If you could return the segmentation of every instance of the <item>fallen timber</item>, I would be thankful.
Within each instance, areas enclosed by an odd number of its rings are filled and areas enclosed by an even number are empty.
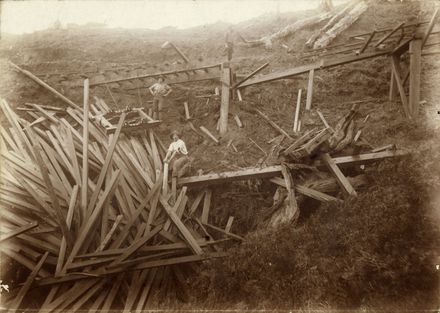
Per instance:
[[[0,252],[33,271],[23,286],[18,285],[2,298],[3,305],[12,310],[22,309],[22,298],[37,286],[48,286],[47,297],[41,307],[41,311],[65,310],[87,308],[106,309],[112,306],[116,288],[96,290],[114,277],[119,286],[138,280],[137,284],[130,287],[123,302],[128,307],[134,306],[144,309],[150,293],[143,294],[142,299],[135,301],[144,288],[151,291],[157,282],[174,279],[174,271],[186,264],[226,256],[227,252],[212,252],[213,247],[219,249],[224,242],[239,237],[234,234],[217,231],[205,242],[206,230],[184,218],[190,214],[196,219],[198,213],[194,212],[192,199],[186,195],[186,187],[176,189],[176,199],[162,193],[164,147],[151,128],[136,132],[123,132],[125,121],[133,117],[149,119],[138,111],[111,111],[102,99],[95,98],[95,102],[89,102],[87,82],[85,82],[84,109],[68,108],[64,111],[54,110],[50,107],[38,107],[34,112],[33,119],[46,118],[38,125],[16,114],[6,101],[1,102],[0,107],[6,119],[0,130],[1,157],[5,165],[0,168],[0,208],[2,212],[2,223]],[[105,116],[117,120],[115,131],[109,134],[95,118]],[[210,221],[209,210],[204,210],[202,218],[215,230],[221,228]],[[204,202],[210,206],[211,198],[205,197]],[[102,302],[91,303],[102,298]]]
[[[277,80],[291,77],[307,73],[312,70],[318,70],[360,61],[371,58],[373,58],[390,54],[393,50],[389,49],[391,50],[387,50],[356,55],[339,58],[331,59],[322,59],[321,61],[310,64],[305,65],[296,67],[288,70],[277,72],[272,73],[249,79],[236,87],[241,89],[245,87]]]
[[[281,175],[282,165],[276,165],[263,168],[253,168],[227,172],[201,175],[199,176],[185,177],[178,179],[177,184],[195,187],[198,186],[205,186],[209,184],[220,184],[235,181],[276,177]],[[384,151],[380,152],[346,156],[334,157],[332,158],[335,164],[345,166],[368,163],[378,161],[382,159],[402,156],[408,154],[403,150],[397,150],[393,151]],[[320,167],[324,166],[323,162],[318,160],[313,163],[314,166]]]
[[[91,87],[108,84],[140,79],[156,78],[161,76],[167,78],[167,83],[170,84],[180,83],[190,81],[198,81],[200,80],[220,78],[220,73],[221,63],[212,65],[194,68],[171,71],[165,72],[161,72],[150,74],[134,76],[105,81],[92,81],[90,84]]]

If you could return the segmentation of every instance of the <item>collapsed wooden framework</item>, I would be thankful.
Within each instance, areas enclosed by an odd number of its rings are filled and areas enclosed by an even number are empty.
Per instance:
[[[254,85],[293,77],[299,75],[309,73],[308,83],[306,111],[311,108],[313,89],[313,79],[315,71],[382,56],[388,56],[391,64],[390,100],[395,100],[398,91],[406,117],[410,119],[416,118],[419,110],[420,96],[420,84],[421,62],[422,51],[424,47],[431,46],[440,43],[433,43],[426,45],[428,39],[431,34],[436,33],[432,31],[437,20],[438,14],[437,8],[430,21],[421,23],[415,23],[407,25],[400,23],[395,27],[391,29],[386,29],[369,33],[359,34],[356,38],[363,36],[362,41],[351,45],[349,49],[332,52],[332,54],[342,54],[347,52],[353,54],[330,59],[323,58],[316,62],[286,70],[272,73],[253,78],[234,86],[239,89]],[[409,69],[405,74],[402,73],[401,64],[401,56],[408,51],[410,56]],[[426,30],[422,34],[417,28],[421,26],[427,24]],[[409,96],[407,96],[404,84],[409,81]],[[331,46],[324,49],[315,49],[314,51],[328,50]],[[381,33],[386,33],[378,39],[374,39]],[[410,33],[406,33],[405,30],[410,30]],[[326,55],[321,53],[321,56]]]
[[[175,291],[185,293],[185,278],[191,271],[191,263],[225,256],[224,244],[232,240],[240,241],[244,239],[231,231],[233,219],[232,215],[225,226],[213,225],[210,217],[213,189],[211,185],[251,179],[268,179],[287,192],[288,220],[294,220],[299,211],[298,199],[303,196],[324,202],[343,201],[330,194],[340,191],[346,197],[356,196],[358,187],[366,183],[362,176],[346,177],[341,170],[344,166],[359,165],[405,154],[391,146],[373,149],[361,154],[332,157],[330,153],[359,140],[360,129],[354,137],[353,114],[349,114],[333,130],[320,113],[325,128],[317,131],[311,129],[295,139],[260,111],[255,112],[282,135],[275,147],[281,148],[277,156],[289,160],[277,165],[180,178],[168,177],[167,164],[162,163],[166,149],[152,128],[160,123],[140,108],[113,112],[103,100],[95,97],[95,103],[89,103],[89,88],[132,80],[146,80],[162,76],[171,84],[217,79],[222,82],[219,133],[225,134],[228,126],[229,102],[235,91],[241,99],[240,88],[308,73],[306,110],[311,109],[314,73],[318,70],[380,56],[389,56],[392,69],[390,97],[395,98],[398,90],[406,114],[410,119],[417,116],[419,99],[421,52],[438,16],[436,11],[424,35],[414,34],[390,48],[376,50],[405,26],[400,24],[376,41],[377,30],[370,33],[355,54],[336,59],[329,59],[283,71],[256,77],[268,64],[263,65],[236,83],[232,79],[232,71],[228,63],[190,69],[122,78],[108,81],[84,81],[84,103],[81,107],[29,72],[13,64],[15,68],[45,88],[68,105],[67,109],[29,103],[14,110],[26,114],[27,118],[17,115],[5,100],[0,105],[9,125],[0,129],[1,155],[7,165],[1,168],[0,203],[2,214],[1,252],[32,271],[24,284],[7,295],[7,306],[13,310],[21,308],[24,297],[33,288],[47,285],[50,291],[39,311],[77,311],[85,307],[95,310],[109,311],[118,297],[126,311],[146,309],[158,291],[162,296]],[[299,169],[326,169],[332,178],[299,184],[294,172]],[[410,65],[406,76],[401,74],[401,54],[410,52]],[[218,144],[219,140],[205,128],[199,128]],[[294,132],[300,133],[300,121],[295,117]],[[315,160],[305,166],[301,161],[313,156]],[[409,95],[408,99],[403,85],[409,80]],[[185,120],[192,119],[185,103]],[[242,127],[240,119],[236,116],[237,125]],[[106,285],[112,286],[105,290],[100,288]],[[367,51],[373,44],[375,51]],[[297,108],[299,112],[300,90]],[[188,191],[194,188],[194,196]]]

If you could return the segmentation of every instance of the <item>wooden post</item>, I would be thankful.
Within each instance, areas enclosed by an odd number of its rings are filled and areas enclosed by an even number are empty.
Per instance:
[[[234,115],[234,118],[236,122],[238,127],[241,128],[243,127],[243,125],[238,115]]]
[[[395,82],[398,89],[406,116],[409,118],[411,117],[410,112],[408,106],[408,102],[402,82],[400,72],[400,56],[396,55],[392,55],[391,58],[391,65]]]
[[[186,120],[189,120],[191,118],[189,112],[188,103],[185,101],[184,103],[185,115]]]
[[[306,106],[306,110],[311,110],[313,91],[313,87],[314,73],[314,69],[311,69],[309,72],[309,76],[307,92]]]
[[[89,111],[89,81],[87,78],[84,82],[84,91],[83,108],[84,112],[83,123],[83,141],[82,172],[81,197],[81,211],[82,215],[81,218],[84,218],[86,216],[87,204],[88,180],[88,151],[89,131],[88,127],[89,123],[88,119]]]
[[[419,108],[420,96],[420,84],[421,62],[421,57],[422,39],[415,39],[410,42],[409,52],[410,56],[410,63],[409,67],[410,71],[409,86],[409,102],[408,106],[409,112],[412,117],[413,118],[417,117]]]
[[[297,132],[298,128],[298,124],[300,108],[301,100],[302,89],[299,89],[298,93],[297,102],[295,113],[294,122],[293,131],[296,132]]]
[[[324,153],[321,157],[324,162],[330,171],[336,179],[341,188],[344,193],[345,196],[357,196],[357,194],[353,187],[348,180],[343,174],[335,162],[328,153]]]
[[[397,89],[396,82],[394,76],[393,70],[391,68],[390,82],[389,99],[390,101],[394,101],[396,99],[397,93]]]
[[[219,140],[214,136],[213,136],[211,132],[203,126],[201,126],[199,127],[202,132],[203,132],[211,139],[217,144],[219,144]]]
[[[226,134],[228,125],[229,104],[230,98],[231,73],[231,69],[229,67],[229,63],[222,63],[222,75],[221,79],[222,83],[221,104],[220,113],[220,126],[219,130],[221,135]]]
[[[162,188],[163,190],[163,194],[166,195],[167,195],[168,191],[168,177],[169,165],[168,163],[164,163],[164,171],[163,184]]]
[[[237,96],[239,101],[242,102],[243,101],[241,93],[239,89],[235,90],[237,91]]]

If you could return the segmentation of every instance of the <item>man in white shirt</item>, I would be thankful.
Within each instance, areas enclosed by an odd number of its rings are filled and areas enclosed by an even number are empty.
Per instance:
[[[160,120],[161,120],[161,111],[163,107],[165,99],[169,94],[172,90],[169,85],[164,82],[164,78],[159,76],[158,81],[158,82],[149,87],[149,89],[150,93],[154,96],[153,101],[153,118]]]
[[[188,166],[189,160],[188,153],[184,140],[180,139],[181,135],[178,131],[174,131],[170,134],[173,141],[170,145],[164,160],[164,163],[169,163],[173,160],[172,169],[172,177],[181,177],[185,172]]]

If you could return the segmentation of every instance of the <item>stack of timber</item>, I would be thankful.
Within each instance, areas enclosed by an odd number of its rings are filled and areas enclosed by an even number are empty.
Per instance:
[[[122,132],[132,112],[112,112],[101,99],[95,98],[95,103],[89,105],[85,87],[84,108],[70,106],[64,110],[45,105],[27,104],[14,111],[4,99],[0,105],[6,121],[0,128],[0,141],[2,165],[0,171],[1,253],[32,272],[23,283],[19,282],[7,293],[2,293],[2,306],[12,310],[25,310],[33,292],[37,290],[48,296],[39,303],[41,312],[64,311],[73,312],[86,309],[107,311],[111,309],[138,310],[149,308],[157,299],[175,296],[185,300],[186,279],[193,270],[193,263],[225,256],[223,244],[230,240],[242,240],[242,238],[211,224],[209,213],[211,194],[206,192],[191,200],[186,186],[177,185],[175,178],[164,180],[163,159],[166,152],[164,146],[151,128],[133,132]],[[117,121],[115,131],[107,132],[99,123],[106,114]],[[204,196],[203,205],[199,205]]]

